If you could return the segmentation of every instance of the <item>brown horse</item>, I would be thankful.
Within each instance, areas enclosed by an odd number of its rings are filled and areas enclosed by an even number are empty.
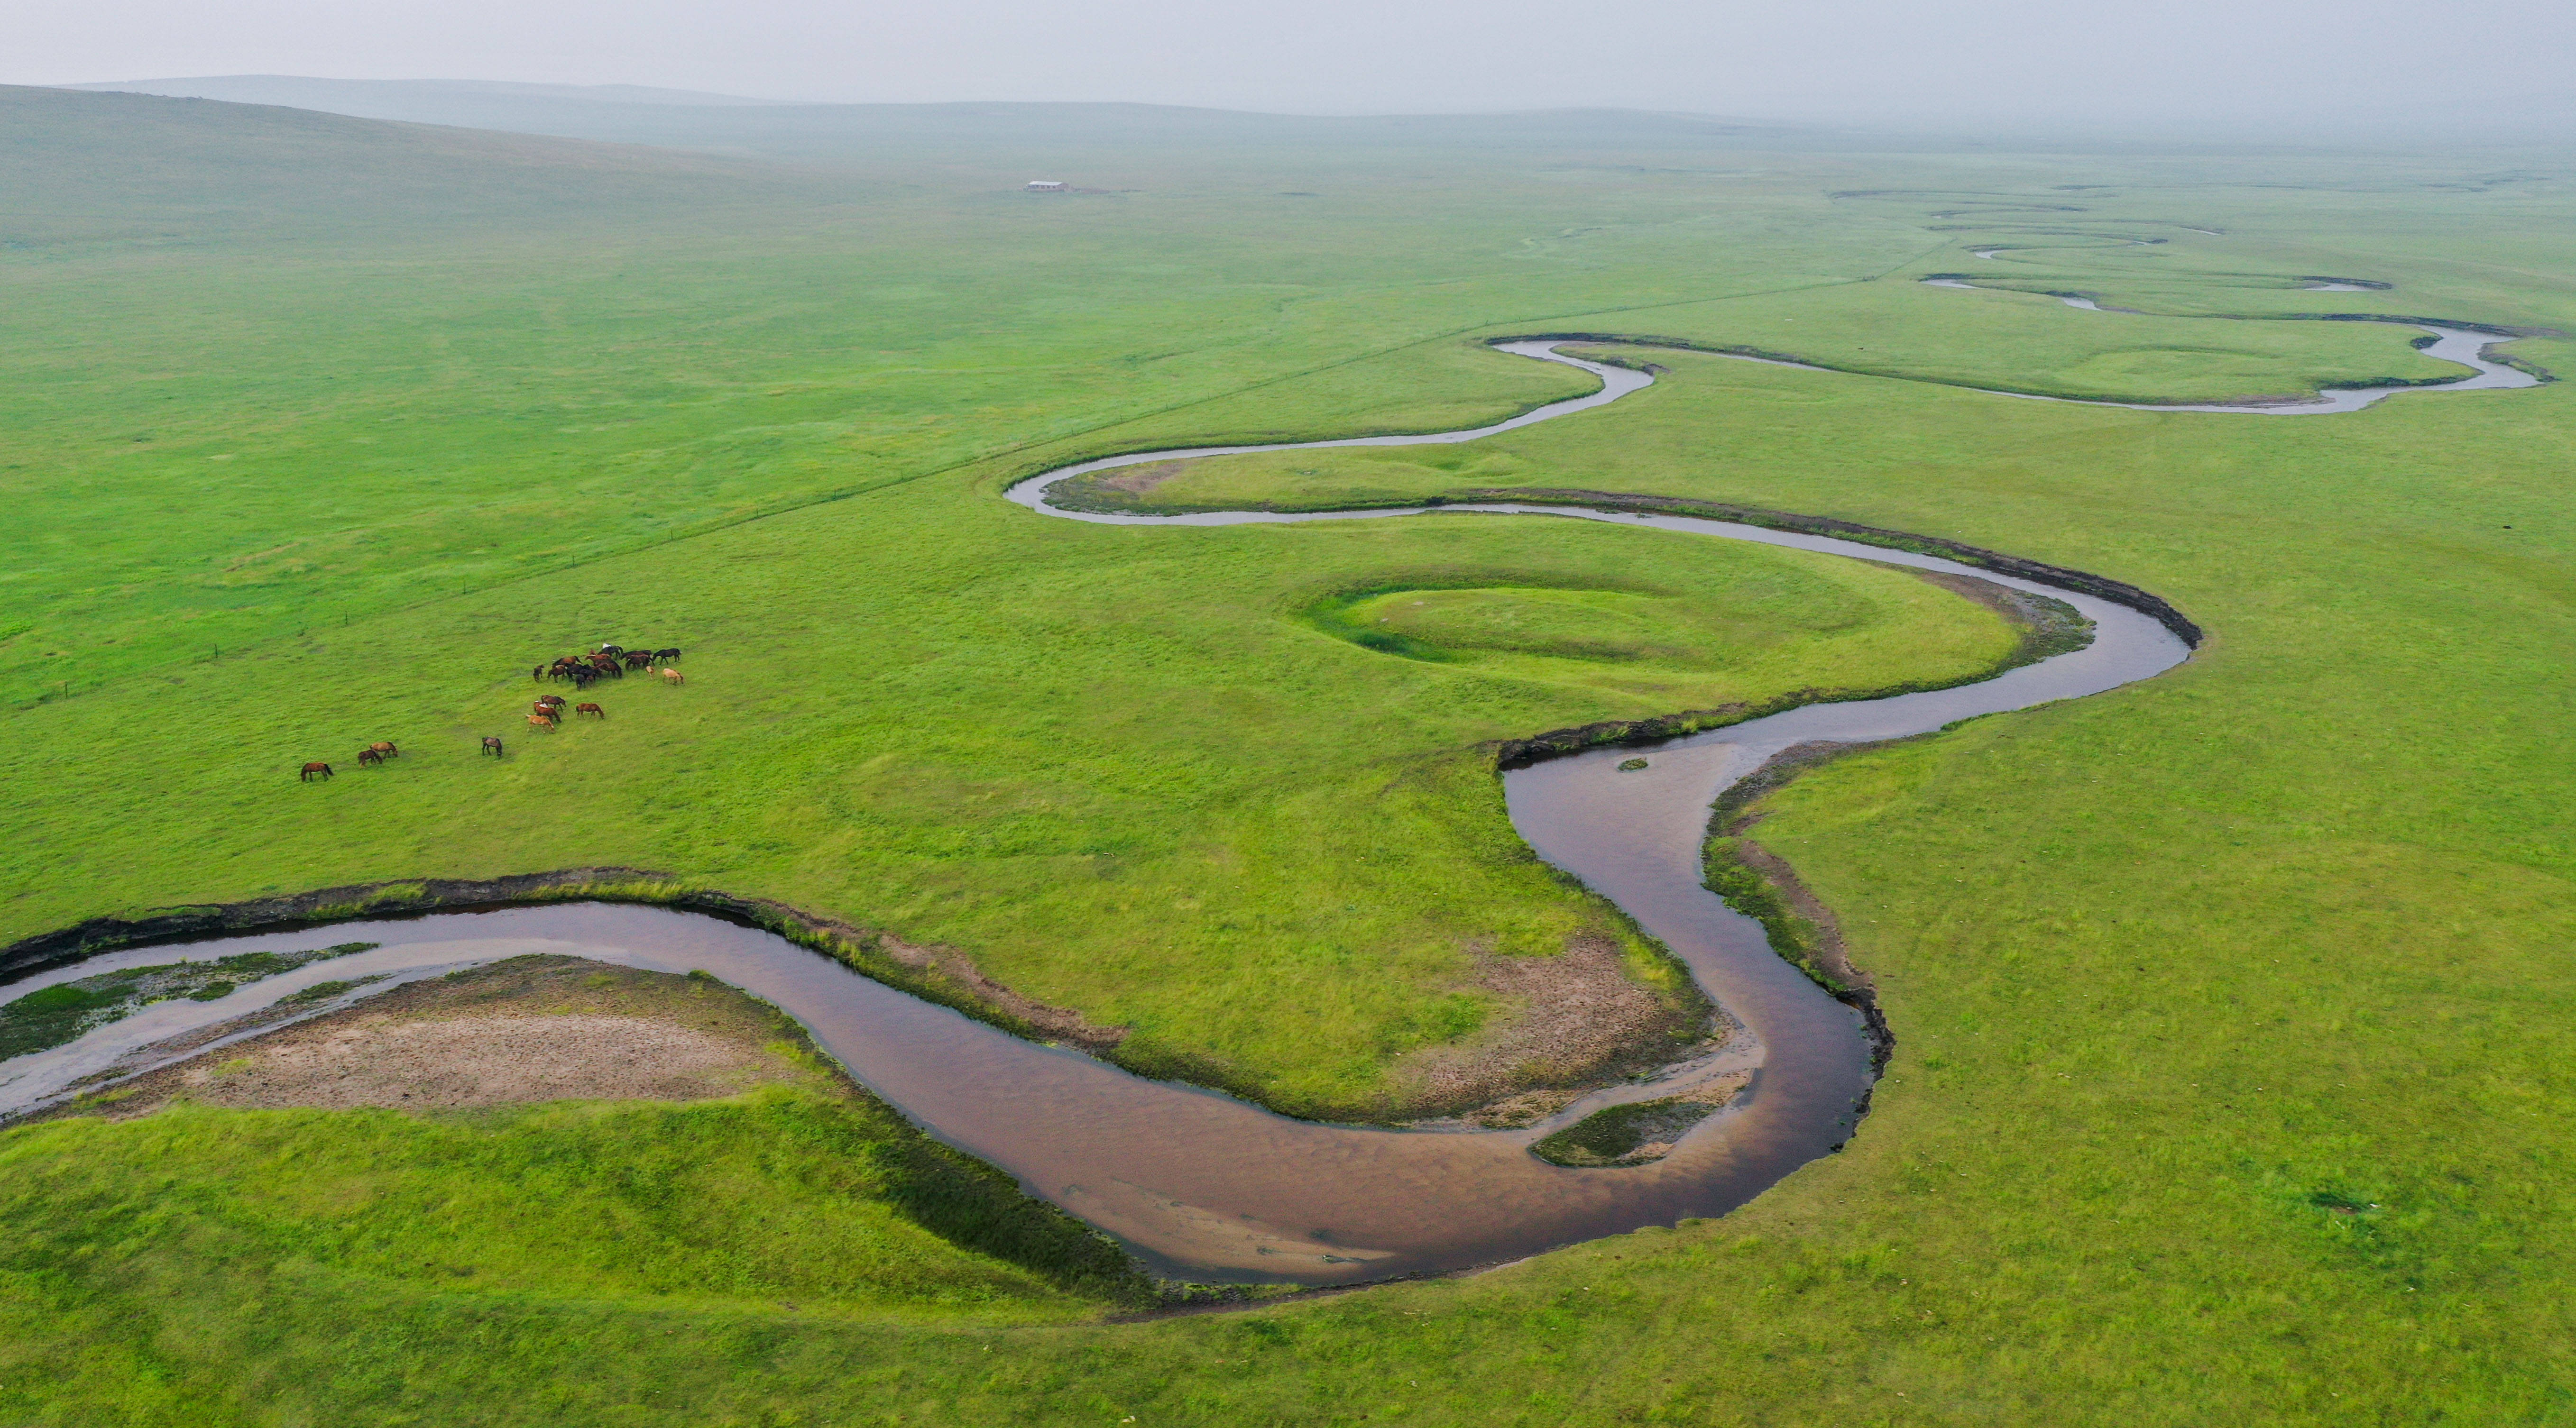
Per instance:
[[[556,726],[555,720],[547,715],[539,713],[533,713],[526,716],[528,724],[533,728],[540,728],[550,731],[554,730]]]
[[[385,761],[385,756],[371,747],[360,752],[357,758],[358,764],[362,767],[370,765],[382,765]]]
[[[378,741],[369,746],[370,751],[376,753],[382,758],[389,758],[398,756],[399,752],[395,744],[391,741]]]
[[[666,666],[660,672],[667,683],[677,686],[684,683],[684,677],[680,671]]]
[[[324,762],[309,762],[302,767],[300,781],[309,781],[318,773],[326,782],[333,776],[331,766]]]
[[[580,703],[575,708],[575,714],[587,713],[604,719],[604,710],[597,703]]]
[[[563,696],[553,695],[545,695],[539,697],[536,704],[550,708],[559,708],[568,702]]]
[[[481,741],[482,751],[496,757],[503,757],[503,742],[498,736],[483,736]]]

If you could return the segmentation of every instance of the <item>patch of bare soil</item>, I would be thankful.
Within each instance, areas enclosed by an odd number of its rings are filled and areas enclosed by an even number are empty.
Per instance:
[[[1532,1144],[1532,1152],[1549,1163],[1576,1168],[1630,1167],[1654,1163],[1669,1156],[1683,1134],[1703,1119],[1729,1105],[1751,1081],[1751,1071],[1734,1071],[1675,1096],[1611,1106]]]
[[[67,1113],[127,1118],[150,1113],[175,1100],[226,1107],[390,1107],[424,1111],[572,1099],[694,1100],[733,1095],[766,1083],[825,1084],[836,1078],[795,1053],[804,1044],[801,1029],[773,1008],[714,981],[619,967],[563,956],[530,956],[409,984],[343,1010],[210,1051],[126,1082],[113,1092],[65,1107]]]
[[[1186,470],[1191,463],[1182,459],[1140,465],[1123,469],[1118,475],[1097,477],[1097,484],[1102,487],[1138,495],[1149,493]]]
[[[2021,632],[2021,646],[2013,658],[2013,664],[2025,663],[2090,644],[2093,624],[2068,604],[1970,576],[1898,566],[1890,566],[1936,587],[1959,595],[1996,613]]]
[[[1847,944],[1832,911],[1805,886],[1787,862],[1746,836],[1737,838],[1736,858],[1768,881],[1789,910],[1815,928],[1815,945],[1811,955],[1827,974],[1843,985],[1874,995],[1874,982],[1851,962]]]
[[[1459,1124],[1478,1129],[1518,1129],[1533,1125],[1562,1111],[1585,1093],[1584,1088],[1546,1088],[1503,1098],[1478,1107],[1457,1118]]]
[[[1115,1048],[1128,1037],[1129,1028],[1096,1026],[1074,1010],[1034,1001],[985,976],[966,956],[952,948],[916,946],[881,934],[875,944],[883,953],[908,969],[935,972],[972,993],[976,998],[1034,1031],[1039,1039],[1068,1044],[1097,1053]]]
[[[1570,938],[1562,954],[1552,957],[1479,956],[1476,984],[1502,999],[1507,1008],[1482,1035],[1463,1045],[1439,1047],[1410,1056],[1398,1072],[1418,1115],[1478,1107],[1467,1119],[1476,1124],[1527,1125],[1563,1107],[1577,1090],[1673,1060],[1706,1033],[1705,1009],[1696,1014],[1670,1005],[1630,978],[1620,946],[1607,936],[1592,934]]]

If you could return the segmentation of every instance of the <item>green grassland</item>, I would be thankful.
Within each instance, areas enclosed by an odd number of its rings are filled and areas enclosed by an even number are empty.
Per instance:
[[[1152,1288],[1115,1247],[1062,1214],[1028,1200],[1006,1176],[935,1143],[817,1056],[799,1027],[773,1009],[712,982],[546,958],[521,958],[433,982],[434,1017],[502,1008],[515,1016],[643,1016],[761,1049],[738,1094],[688,1103],[572,1101],[411,1114],[391,1110],[235,1109],[178,1101],[129,1120],[80,1115],[35,1123],[0,1140],[0,1207],[13,1231],[1,1258],[12,1379],[146,1413],[186,1413],[186,1386],[160,1382],[163,1347],[126,1310],[136,1296],[159,1300],[187,1321],[198,1351],[250,1359],[278,1345],[263,1310],[286,1303],[348,1309],[371,1299],[447,1298],[482,1304],[618,1304],[678,1318],[751,1314],[988,1326],[1076,1322],[1152,1301]],[[212,1284],[194,1271],[199,1260],[260,1267],[252,1278]],[[380,1378],[382,1364],[343,1361],[344,1381]]]
[[[1456,1013],[1475,945],[1535,956],[1613,924],[1606,910],[1545,872],[1508,830],[1477,744],[1595,720],[1967,678],[2008,654],[2012,633],[1990,615],[1893,573],[1673,538],[1648,543],[1475,519],[1288,532],[1108,532],[1043,521],[993,498],[987,473],[1073,418],[1024,414],[1118,400],[1115,443],[1166,430],[1262,435],[1435,428],[1489,419],[1581,389],[1588,379],[1435,335],[1399,353],[1347,352],[1292,380],[1240,366],[1223,401],[1192,403],[1251,342],[1216,321],[1285,297],[1219,263],[1209,312],[1184,317],[1169,270],[1126,250],[1025,290],[1025,231],[984,256],[898,247],[916,287],[960,283],[931,322],[831,293],[810,267],[765,248],[706,272],[707,239],[683,233],[642,292],[588,292],[554,260],[334,254],[272,272],[250,244],[228,296],[197,257],[163,268],[119,251],[76,270],[132,313],[157,289],[188,305],[154,342],[109,341],[48,249],[20,275],[72,355],[39,367],[25,430],[49,432],[51,462],[22,463],[12,607],[34,617],[4,649],[36,683],[11,783],[54,793],[10,806],[2,927],[27,933],[104,910],[383,879],[627,863],[958,947],[1015,990],[1136,1031],[1121,1053],[1316,1115],[1403,1113],[1402,1055],[1476,1030]],[[1693,617],[1766,629],[1736,660],[1613,688],[1507,669],[1390,660],[1315,631],[1296,612],[1333,592],[1390,582],[1636,588]],[[684,690],[633,680],[598,693],[608,718],[548,735],[523,728],[530,664],[604,639],[688,649]],[[385,737],[407,748],[387,777],[286,789],[280,771]],[[887,276],[890,240],[873,230],[813,260]],[[1025,340],[1053,283],[1086,296],[1045,339]],[[830,363],[804,386],[728,367]],[[667,285],[688,281],[706,307],[682,319]],[[1204,264],[1200,237],[1144,239]],[[148,441],[113,434],[148,402]],[[502,765],[476,753],[490,732],[513,743]],[[1286,345],[1350,341],[1328,325]],[[897,215],[931,234],[953,214]],[[1305,308],[1361,305],[1340,289]],[[1009,322],[987,303],[1017,288]]]
[[[2459,376],[2459,368],[2424,357],[2409,346],[2413,330],[2368,324],[2222,321],[2205,317],[2083,311],[2036,292],[1943,289],[1918,283],[1889,282],[1722,304],[1688,304],[1659,309],[1639,333],[1787,355],[1842,370],[2088,399],[2146,402],[2310,395],[2319,384],[2349,386]],[[2013,274],[2011,281],[2055,288],[2049,277]]]
[[[639,865],[960,948],[1006,986],[1135,1032],[1121,1054],[1143,1066],[1196,1057],[1206,1077],[1311,1115],[1403,1114],[1402,1054],[1468,1033],[1448,995],[1473,981],[1473,942],[1514,955],[1551,955],[1578,933],[1617,930],[1602,906],[1555,880],[1510,832],[1481,743],[1592,721],[1974,675],[2012,654],[2014,631],[1983,610],[1894,571],[1692,540],[1473,517],[1279,531],[1106,531],[1041,519],[972,492],[945,502],[862,498],[666,549],[628,576],[588,577],[591,629],[684,631],[686,686],[637,677],[589,693],[607,717],[528,731],[529,652],[578,647],[587,632],[546,590],[519,587],[371,621],[35,708],[57,797],[13,842],[29,930],[114,904],[193,902],[425,874],[487,876],[554,866]],[[1657,673],[1595,650],[1501,666],[1403,659],[1331,638],[1296,615],[1333,591],[1386,584],[1631,589],[1698,626],[1763,625],[1727,662]],[[307,787],[275,750],[312,746],[317,689],[344,744],[376,731],[405,745],[401,760]],[[397,676],[360,675],[386,649],[409,651]],[[510,758],[483,758],[479,735],[503,733]],[[68,760],[67,748],[119,747],[110,760]]]
[[[453,1119],[426,1119],[392,1111],[222,1110],[181,1106],[122,1123],[83,1116],[13,1134],[7,1149],[13,1275],[60,1275],[54,1314],[109,1309],[165,1272],[151,1247],[171,1242],[220,1260],[270,1264],[327,1298],[335,1285],[397,1293],[460,1288],[509,1300],[621,1302],[673,1314],[775,1309],[784,1301],[805,1314],[1007,1323],[1058,1322],[1096,1315],[1116,1281],[1073,1292],[1018,1264],[950,1242],[941,1215],[905,1216],[895,1205],[948,1190],[943,1176],[1020,1207],[1016,1186],[973,1183],[990,1170],[951,1164],[882,1105],[803,1089],[769,1088],[725,1101],[680,1105],[575,1102]],[[77,1372],[131,1370],[111,1353]],[[154,1186],[148,1202],[132,1195],[138,1179]],[[33,1337],[25,1317],[11,1338]]]
[[[1536,954],[1610,915],[1528,861],[1474,746],[1567,723],[1973,670],[2011,642],[1992,619],[1893,571],[1585,523],[1470,517],[1222,531],[1087,528],[1007,507],[999,488],[1062,459],[1201,440],[1427,429],[1528,407],[1572,380],[1469,340],[1533,330],[1646,333],[1930,379],[1795,371],[1674,352],[1658,385],[1609,409],[1456,449],[1227,459],[1160,487],[1153,500],[1327,504],[1481,490],[1578,488],[1714,498],[1946,536],[2143,584],[2210,630],[2193,662],[2148,684],[1828,764],[1770,798],[1755,832],[1833,908],[1896,1033],[1896,1057],[1858,1136],[1732,1216],[1575,1248],[1477,1277],[1144,1325],[933,1323],[681,1293],[683,1253],[545,1262],[508,1290],[326,1259],[330,1204],[153,1212],[160,1185],[214,1186],[243,1162],[177,1117],[170,1171],[55,1125],[8,1133],[14,1222],[57,1226],[0,1278],[0,1414],[25,1422],[828,1422],[2533,1423],[2576,1419],[2567,1133],[2571,808],[2561,743],[2576,592],[2563,536],[2569,387],[2403,398],[2326,419],[2151,413],[2016,401],[1951,384],[2188,400],[2427,372],[2399,329],[2207,315],[2417,314],[2541,330],[2576,325],[2565,157],[1671,155],[1514,145],[1235,166],[1220,152],[1123,156],[1135,193],[1015,208],[1007,156],[772,169],[672,160],[690,200],[585,216],[605,156],[574,145],[545,183],[392,225],[314,197],[374,125],[323,124],[261,203],[198,224],[166,135],[63,121],[50,153],[128,153],[131,195],[22,163],[0,272],[20,331],[0,419],[2,680],[0,925],[19,935],[104,911],[380,878],[633,862],[960,948],[1019,990],[1219,1060],[1292,1107],[1351,1106],[1389,1095],[1470,935]],[[542,654],[630,636],[688,647],[686,688],[609,687],[610,718],[474,760]],[[2168,316],[2133,318],[1915,282],[1971,267]],[[403,737],[398,766],[302,788],[294,763]],[[746,1107],[707,1143],[727,1164],[786,1134]],[[640,1162],[698,1111],[621,1112]],[[366,1141],[400,1164],[451,1132],[388,1122]],[[2392,292],[2298,293],[2303,275],[2369,277]],[[2513,350],[2563,373],[2576,344],[2541,335]],[[619,149],[616,184],[653,192],[651,156]]]
[[[1856,689],[1808,663],[1827,639],[1860,670],[1920,669],[1931,680],[1991,667],[2011,654],[2012,636],[2000,623],[1966,621],[1933,590],[1874,580],[1864,592],[1826,585],[1821,564],[1807,569],[1767,571],[1759,584],[1712,581],[1658,588],[1633,576],[1607,587],[1472,584],[1468,573],[1383,583],[1314,602],[1304,613],[1314,627],[1368,649],[1412,660],[1468,667],[1487,677],[1586,688],[1625,701],[1643,701],[1659,712],[1715,704],[1764,702],[1775,689]]]

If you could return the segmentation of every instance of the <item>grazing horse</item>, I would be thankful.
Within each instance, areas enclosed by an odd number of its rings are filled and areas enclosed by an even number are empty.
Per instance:
[[[559,708],[567,702],[563,696],[549,694],[539,697],[536,702],[540,706],[551,708]]]
[[[604,644],[599,647],[598,653],[613,658],[623,655],[625,652],[623,647],[612,644]]]
[[[552,732],[556,726],[556,721],[547,714],[532,713],[525,717],[532,728],[541,728]]]
[[[579,703],[575,708],[575,714],[590,714],[604,719],[604,710],[597,703]]]
[[[665,667],[660,671],[666,682],[672,685],[678,685],[684,683],[684,678],[681,672],[675,668]]]
[[[385,761],[385,756],[372,748],[361,750],[356,761],[362,767],[373,765],[382,765]]]
[[[302,767],[300,781],[309,781],[318,773],[326,782],[333,776],[331,766],[325,762],[309,762]]]
[[[543,681],[548,673],[548,665],[540,664],[532,668],[532,681]]]
[[[653,661],[653,655],[642,651],[631,651],[622,656],[622,663],[626,669],[632,670],[649,668]]]
[[[654,652],[653,658],[658,662],[666,664],[678,661],[683,651],[677,648],[664,648]]]
[[[377,753],[380,758],[389,758],[398,756],[399,752],[394,743],[390,741],[380,741],[369,745],[370,751]]]
[[[498,736],[483,736],[481,741],[482,751],[496,757],[503,757],[503,742]]]

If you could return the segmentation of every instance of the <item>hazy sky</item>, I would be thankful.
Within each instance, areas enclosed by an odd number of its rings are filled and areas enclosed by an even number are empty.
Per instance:
[[[1297,112],[1476,110],[1601,104],[1736,115],[1985,123],[2000,120],[2347,122],[2359,116],[2448,118],[2498,104],[2567,116],[2576,82],[2576,3],[2270,0],[1625,0],[1605,5],[1552,0],[915,0],[904,5],[823,0],[0,0],[0,82],[47,83],[247,73],[641,84],[820,100],[1113,99]]]

